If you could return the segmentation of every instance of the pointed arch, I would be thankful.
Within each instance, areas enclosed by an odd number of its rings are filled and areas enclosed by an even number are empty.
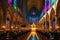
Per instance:
[[[38,9],[40,10],[44,4],[44,0],[36,0],[38,1],[34,0],[27,0],[27,4],[28,8],[29,11],[31,7],[34,6]]]
[[[55,12],[53,8],[51,10],[50,19],[52,27],[55,29],[56,24],[55,23]]]
[[[50,15],[50,19],[53,20],[54,17],[55,19],[55,12],[53,8],[52,7]]]
[[[50,18],[48,12],[46,15],[46,21],[48,21],[49,23]]]

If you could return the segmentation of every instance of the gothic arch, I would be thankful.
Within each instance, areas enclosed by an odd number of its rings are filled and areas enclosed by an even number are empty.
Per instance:
[[[34,0],[27,0],[27,6],[29,11],[30,9],[30,8],[34,6],[35,7],[39,10],[41,9],[44,4],[43,0],[36,0],[38,1]]]
[[[55,27],[55,12],[53,8],[51,9],[50,20],[51,24],[54,29]]]
[[[55,12],[53,8],[52,7],[50,15],[50,19],[53,20],[55,17]]]

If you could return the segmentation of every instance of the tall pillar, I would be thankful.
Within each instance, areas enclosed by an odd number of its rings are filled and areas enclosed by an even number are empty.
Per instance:
[[[57,20],[57,24],[59,27],[60,29],[60,0],[58,0],[56,11]]]

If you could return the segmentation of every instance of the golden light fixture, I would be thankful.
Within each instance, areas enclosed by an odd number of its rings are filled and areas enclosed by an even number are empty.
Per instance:
[[[31,26],[31,31],[34,32],[36,31],[36,25],[33,23]]]
[[[27,39],[28,40],[29,40],[32,35],[33,39],[35,37],[39,40],[38,35],[37,37],[36,29],[37,29],[35,24],[33,23],[31,26],[31,32]]]

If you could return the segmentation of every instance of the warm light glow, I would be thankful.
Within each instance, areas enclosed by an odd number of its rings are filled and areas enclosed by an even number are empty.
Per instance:
[[[33,23],[31,26],[31,34],[34,38],[36,34],[36,25]]]
[[[9,28],[5,30],[11,30]]]
[[[6,26],[2,26],[2,28],[6,28]]]
[[[17,26],[16,29],[18,28]]]
[[[14,27],[15,26],[11,26],[12,30]]]
[[[50,26],[49,29],[49,31],[53,31],[51,30],[52,28],[52,26]]]
[[[36,32],[31,32],[31,34],[34,38],[36,34]]]
[[[36,30],[36,28],[31,28],[32,31]]]
[[[31,31],[34,32],[36,31],[36,25],[33,23],[31,26]]]
[[[56,26],[56,29],[60,28],[58,27],[60,26]]]
[[[52,27],[53,26],[48,27],[51,29]]]
[[[37,29],[35,24],[33,23],[31,26],[31,32],[27,39],[28,40],[29,40],[32,35],[33,38],[37,37],[38,40],[39,40],[39,39],[37,35],[36,30]],[[32,38],[32,40],[33,40],[33,39]]]

